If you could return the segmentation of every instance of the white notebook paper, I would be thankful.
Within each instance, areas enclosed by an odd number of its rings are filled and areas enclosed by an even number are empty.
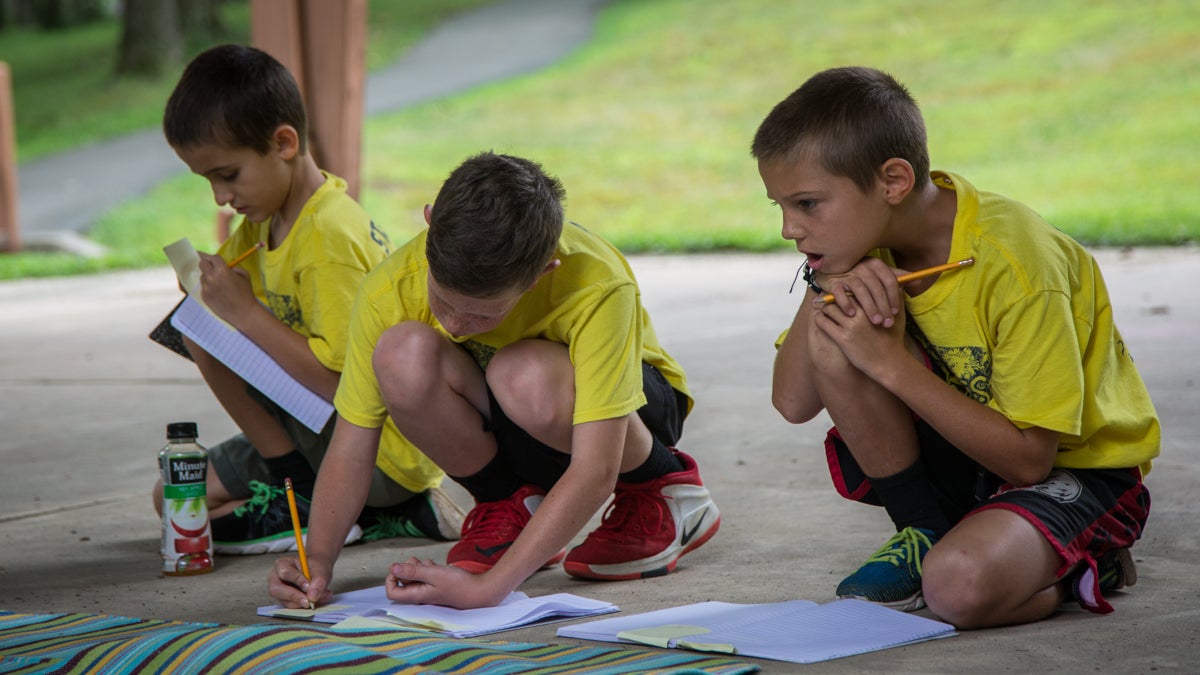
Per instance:
[[[513,592],[499,605],[494,607],[463,610],[434,605],[414,605],[394,603],[386,597],[385,586],[380,586],[334,595],[330,602],[313,610],[294,610],[275,605],[258,608],[257,615],[270,617],[309,620],[344,627],[360,627],[364,618],[398,627],[433,631],[451,637],[470,637],[523,627],[542,622],[600,615],[619,611],[618,607],[610,603],[564,593],[529,598],[524,592]]]
[[[259,347],[242,333],[223,322],[189,295],[171,317],[171,325],[216,358],[310,429],[318,433],[323,429],[333,412],[333,405],[292,377]]]
[[[558,628],[557,636],[612,642],[629,642],[661,647],[723,653],[800,663],[811,663],[956,635],[951,625],[860,600],[840,600],[824,604],[796,600],[787,602],[760,604],[738,604],[712,601]]]

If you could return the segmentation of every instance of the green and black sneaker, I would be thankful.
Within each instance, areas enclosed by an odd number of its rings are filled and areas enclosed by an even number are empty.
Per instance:
[[[285,488],[250,480],[249,485],[253,491],[252,497],[230,514],[211,520],[211,528],[215,553],[230,555],[249,555],[284,552],[297,550],[293,525]],[[310,499],[296,493],[295,499],[303,536],[307,531],[307,521],[311,505]],[[362,537],[362,528],[355,523],[344,542],[349,545]]]

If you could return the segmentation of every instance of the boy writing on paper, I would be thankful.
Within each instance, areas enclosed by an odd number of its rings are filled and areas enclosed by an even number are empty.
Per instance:
[[[306,113],[298,87],[289,72],[269,54],[247,46],[221,45],[199,55],[189,64],[167,103],[163,122],[166,139],[188,167],[210,183],[216,204],[234,209],[245,218],[215,255],[200,253],[201,294],[210,310],[250,338],[296,380],[329,401],[333,398],[344,362],[349,308],[365,275],[389,253],[391,243],[347,192],[344,180],[320,170],[306,148]],[[315,477],[332,433],[332,420],[320,434],[311,431],[189,340],[186,344],[206,382],[242,433],[209,449],[208,494],[215,548],[218,553],[248,554],[293,550],[296,544],[282,481],[292,478],[302,521],[306,520]],[[369,479],[368,510],[352,514],[363,522],[346,533],[346,540],[381,537],[402,535],[456,539],[463,513],[440,491],[441,470],[404,441],[389,421],[378,439],[382,451]],[[267,245],[231,269],[228,263],[260,242]],[[155,507],[160,508],[161,489],[155,487]]]
[[[929,171],[924,124],[919,109],[905,88],[883,72],[865,68],[838,68],[819,73],[775,107],[758,128],[751,148],[768,195],[783,211],[783,234],[806,256],[810,289],[777,348],[772,402],[789,422],[804,423],[825,409],[836,425],[825,442],[832,475],[842,496],[884,507],[898,533],[837,587],[838,597],[867,599],[909,611],[924,606],[960,628],[1031,622],[1048,616],[1068,597],[1096,611],[1112,611],[1101,593],[1136,581],[1129,549],[1142,533],[1151,500],[1141,480],[1160,448],[1160,429],[1151,400],[1115,325],[1101,273],[1089,252],[1021,204],[977,189],[959,175]],[[975,264],[899,286],[899,274],[973,257]],[[834,303],[813,302],[831,292]]]
[[[674,569],[679,557],[706,542],[719,527],[719,514],[692,458],[674,448],[692,404],[681,367],[659,344],[628,263],[614,247],[576,224],[564,224],[562,185],[529,159],[485,153],[469,158],[452,172],[424,214],[429,226],[367,276],[352,311],[347,364],[335,400],[339,421],[317,484],[307,548],[311,582],[304,578],[294,558],[278,559],[270,579],[269,593],[283,605],[296,608],[327,597],[335,560],[364,496],[381,424],[389,414],[406,437],[477,500],[444,566],[414,559],[392,565],[386,582],[390,599],[468,608],[496,605],[536,570],[561,561],[572,576],[595,579],[630,579],[662,575]],[[566,547],[611,495],[613,500],[599,527],[567,554]]]

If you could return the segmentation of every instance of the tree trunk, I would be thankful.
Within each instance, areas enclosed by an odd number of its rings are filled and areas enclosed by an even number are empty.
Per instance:
[[[179,26],[176,3],[157,0],[123,0],[123,25],[117,62],[117,74],[122,75],[136,75],[150,77],[158,77],[180,62],[182,57],[182,38]]]

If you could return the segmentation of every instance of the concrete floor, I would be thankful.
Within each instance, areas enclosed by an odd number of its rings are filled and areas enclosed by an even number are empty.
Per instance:
[[[270,603],[264,582],[272,557],[219,557],[213,575],[166,579],[158,573],[159,522],[148,501],[167,422],[194,419],[204,444],[215,444],[235,430],[190,364],[144,338],[179,298],[172,272],[167,268],[85,277],[0,283],[0,600],[0,609],[27,613],[76,612],[243,624],[257,622],[256,607]],[[697,402],[680,446],[697,458],[723,514],[723,529],[710,543],[684,559],[675,574],[652,580],[598,584],[571,579],[560,568],[540,572],[522,587],[532,595],[564,591],[615,602],[625,614],[700,601],[767,602],[788,599],[831,600],[837,583],[885,540],[891,529],[882,511],[841,500],[832,489],[822,455],[823,420],[797,427],[786,424],[769,405],[769,385],[773,338],[789,323],[798,296],[786,293],[800,258],[787,254],[632,258],[660,338],[688,370]],[[1097,252],[1112,293],[1120,327],[1156,402],[1164,430],[1164,450],[1148,480],[1154,503],[1146,535],[1134,550],[1140,573],[1139,585],[1111,597],[1116,613],[1099,617],[1071,607],[1038,624],[964,633],[954,638],[822,663],[821,672],[1148,672],[1195,671],[1200,645],[1200,540],[1195,526],[1200,488],[1200,412],[1196,360],[1200,323],[1200,251],[1187,248]],[[348,547],[337,567],[336,587],[346,590],[381,584],[387,563],[413,554],[440,559],[450,545],[422,540],[392,540]],[[552,625],[499,634],[498,639],[557,642]],[[804,666],[751,659],[769,673],[798,672]]]

